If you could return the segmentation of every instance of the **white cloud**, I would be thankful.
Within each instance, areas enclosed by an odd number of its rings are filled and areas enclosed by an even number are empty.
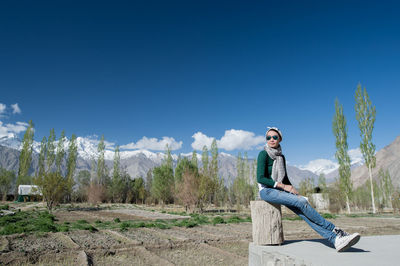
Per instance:
[[[14,103],[16,104],[12,104],[11,106],[13,110],[13,114],[20,114],[21,112],[21,110],[19,106],[18,107],[18,103]]]
[[[232,129],[230,130],[226,130],[224,135],[218,140],[217,138],[217,145],[219,149],[223,149],[229,151],[233,150],[238,149],[250,150],[255,148],[259,145],[265,142],[264,136],[257,136],[252,132],[241,130]],[[209,149],[214,138],[207,136],[201,132],[198,132],[193,135],[194,141],[191,145],[193,149],[201,150],[205,144]]]
[[[213,138],[207,136],[201,132],[197,132],[191,137],[194,138],[194,142],[191,145],[193,149],[198,150],[202,150],[204,146],[207,146],[209,149],[212,143],[213,139]]]
[[[6,107],[6,105],[2,103],[0,103],[0,116],[1,116],[5,113]]]
[[[264,136],[257,136],[252,132],[242,130],[238,130],[232,129],[231,130],[227,130],[225,131],[225,135],[218,141],[217,142],[218,147],[219,147],[228,151],[238,149],[250,150],[254,148],[254,146],[258,145],[265,142],[265,140]]]
[[[123,145],[119,148],[124,149],[138,149],[159,150],[165,150],[167,143],[171,150],[176,150],[181,148],[183,143],[182,141],[177,142],[174,138],[170,137],[162,137],[162,139],[152,138],[148,138],[144,136],[144,137],[135,143],[134,142],[124,145]]]
[[[16,134],[17,134],[26,130],[29,125],[28,123],[22,122],[16,122],[16,124],[5,124],[4,126],[2,121],[0,121],[0,138],[7,137],[12,137]]]

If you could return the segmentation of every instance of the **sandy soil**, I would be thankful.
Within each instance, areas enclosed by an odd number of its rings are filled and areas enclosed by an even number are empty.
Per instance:
[[[76,265],[82,254],[87,254],[87,264],[92,265],[248,265],[248,245],[252,240],[252,230],[251,223],[232,224],[206,225],[190,228],[174,227],[170,229],[144,228],[131,229],[122,232],[118,230],[101,230],[97,232],[93,232],[79,230],[63,233],[32,234],[28,235],[23,234],[0,237],[0,265],[28,265],[32,264],[49,265]],[[136,212],[131,209],[118,209],[113,211],[107,210],[78,210],[74,211],[58,210],[56,215],[60,222],[84,219],[88,221],[105,220],[111,220],[115,218],[134,220],[139,219],[175,218],[174,216],[161,213],[142,210]],[[365,236],[370,235],[400,234],[400,218],[390,217],[351,218],[342,216],[331,220],[334,224],[349,232],[358,232]],[[292,240],[321,238],[304,221],[298,220],[293,221],[283,220],[285,240]]]

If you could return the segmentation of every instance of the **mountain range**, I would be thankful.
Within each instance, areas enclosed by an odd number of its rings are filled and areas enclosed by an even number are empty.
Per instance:
[[[121,161],[120,165],[132,178],[136,178],[140,176],[145,177],[148,171],[153,168],[162,164],[165,154],[161,152],[156,153],[146,150],[136,150],[132,151],[121,151],[120,154]],[[394,184],[400,185],[400,135],[394,142],[376,153],[377,165],[373,171],[373,177],[378,179],[378,174],[379,168],[388,169]],[[316,182],[320,173],[326,173],[327,183],[334,181],[338,174],[337,165],[323,162],[320,166],[313,169],[314,171],[290,165],[287,166],[288,175],[293,185],[297,187],[301,181],[308,177],[314,178]],[[17,172],[21,141],[17,136],[7,137],[0,139],[0,166],[9,170],[13,170]],[[99,140],[89,137],[78,137],[77,140],[78,153],[76,173],[82,170],[90,170],[92,161],[97,159],[97,145]],[[237,159],[235,156],[222,152],[220,152],[218,157],[219,175],[224,178],[225,184],[229,184],[236,177],[237,173],[236,163]],[[363,184],[368,177],[367,169],[359,159],[352,161],[352,179],[355,187]],[[38,163],[38,156],[40,149],[40,143],[35,141],[33,145],[33,157],[30,172],[32,174],[36,171]],[[105,154],[105,158],[108,169],[112,169],[113,165],[114,150],[106,145]],[[182,152],[181,157],[187,157],[191,158],[192,153],[184,154]],[[173,154],[174,165],[177,161],[179,155]],[[67,150],[69,141],[65,138],[64,148]],[[197,154],[199,165],[201,167],[201,155]],[[254,159],[249,159],[249,164],[252,165]]]
[[[147,172],[151,169],[162,164],[166,154],[157,151],[157,153],[142,149],[143,150],[125,151],[120,151],[120,162],[121,168],[125,170],[133,178],[142,177],[146,177]],[[16,136],[0,139],[0,166],[7,169],[17,172],[19,157],[21,146],[21,140]],[[78,158],[77,159],[76,173],[82,170],[90,170],[92,161],[97,159],[97,147],[99,140],[89,137],[77,137]],[[231,154],[220,152],[218,156],[219,174],[224,180],[226,185],[230,184],[237,175],[237,171],[236,164],[237,158]],[[316,174],[308,170],[300,169],[294,166],[288,165],[287,169],[291,182],[296,186],[307,177],[317,178]],[[38,155],[40,151],[40,143],[34,141],[33,148],[32,162],[29,174],[33,175],[38,167]],[[113,169],[113,163],[114,151],[106,145],[105,154],[105,161],[108,169]],[[175,166],[179,156],[191,158],[191,153],[186,154],[182,153],[180,155],[172,154]],[[64,140],[64,149],[67,150],[69,143],[68,139]],[[198,163],[201,168],[201,154],[197,154]],[[250,167],[255,159],[248,159]]]

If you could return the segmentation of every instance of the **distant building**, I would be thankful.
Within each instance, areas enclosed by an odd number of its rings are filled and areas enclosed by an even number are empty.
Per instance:
[[[36,199],[42,196],[42,194],[40,191],[38,186],[34,185],[19,185],[18,188],[18,197],[17,201],[19,202],[30,201],[32,197]]]

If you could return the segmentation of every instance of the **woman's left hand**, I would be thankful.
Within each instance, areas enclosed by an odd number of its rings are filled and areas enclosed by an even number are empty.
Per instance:
[[[284,190],[290,193],[297,195],[299,194],[295,188],[291,185],[285,185]]]

